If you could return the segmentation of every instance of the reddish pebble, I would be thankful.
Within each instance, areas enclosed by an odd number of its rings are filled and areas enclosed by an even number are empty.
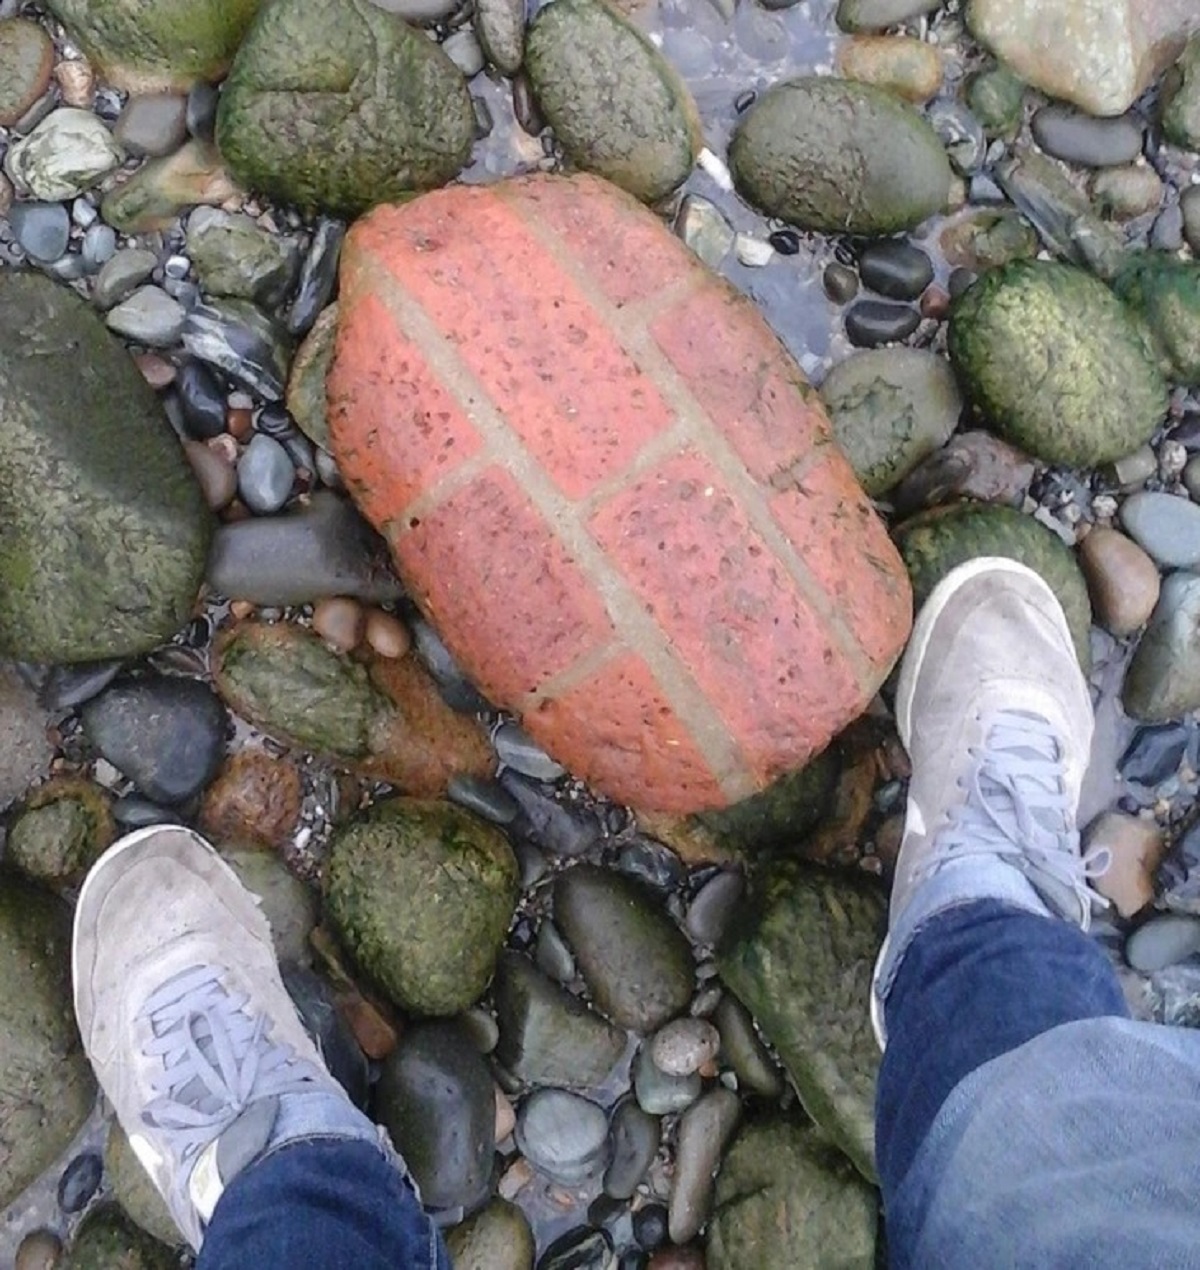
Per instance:
[[[924,292],[921,297],[919,306],[922,317],[941,321],[946,317],[949,311],[951,299],[949,292],[936,284],[932,284]]]
[[[249,601],[241,600],[234,600],[230,606],[230,615],[237,620],[242,620],[251,615],[255,610],[255,605]]]
[[[405,623],[398,618],[380,610],[372,610],[367,614],[365,632],[366,643],[380,656],[391,659],[397,659],[405,656],[411,647],[411,635]]]
[[[226,426],[229,433],[238,440],[243,441],[247,440],[253,432],[253,412],[250,408],[232,407],[226,411]]]
[[[313,629],[335,650],[343,653],[352,651],[362,640],[364,628],[364,614],[361,605],[353,599],[340,597],[322,600],[315,605],[313,613]]]
[[[706,1262],[703,1252],[694,1246],[663,1248],[654,1254],[648,1263],[647,1270],[706,1270]]]
[[[176,375],[176,367],[164,358],[155,353],[143,352],[133,357],[144,379],[156,390],[161,390],[173,383]]]

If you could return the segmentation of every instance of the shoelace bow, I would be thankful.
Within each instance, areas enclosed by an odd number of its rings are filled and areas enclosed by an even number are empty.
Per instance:
[[[147,1124],[179,1135],[178,1149],[185,1159],[205,1147],[233,1123],[250,1104],[264,1097],[305,1091],[319,1075],[310,1063],[297,1057],[289,1045],[273,1043],[266,1038],[266,1017],[247,1013],[248,995],[229,992],[220,981],[220,969],[202,965],[172,978],[148,998],[138,1016],[149,1021],[153,1035],[142,1050],[147,1057],[162,1059],[163,1070],[152,1075],[150,1083],[155,1096],[143,1111]]]
[[[950,811],[949,824],[936,835],[934,847],[920,872],[924,876],[952,860],[975,856],[999,857],[1019,868],[1047,901],[1066,916],[1072,897],[1079,907],[1079,920],[1085,931],[1090,923],[1093,902],[1105,907],[1107,903],[1088,883],[1106,872],[1112,859],[1108,848],[1096,848],[1081,857],[1079,835],[1073,824],[1073,812],[1063,779],[1060,745],[1050,722],[1039,716],[1015,711],[998,713],[989,727],[983,747],[968,751],[976,764],[969,781],[958,781],[967,794],[965,800]]]

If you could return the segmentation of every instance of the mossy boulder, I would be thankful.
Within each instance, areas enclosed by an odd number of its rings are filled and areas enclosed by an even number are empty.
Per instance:
[[[70,910],[54,896],[12,875],[0,877],[0,1144],[0,1209],[13,1202],[66,1148],[93,1107],[97,1089],[76,1028],[70,984]]]
[[[259,7],[261,0],[49,0],[49,8],[56,14],[110,83],[136,94],[167,90],[185,90],[198,81],[212,82],[222,77]]]
[[[449,1230],[445,1240],[455,1270],[532,1270],[535,1254],[535,1240],[528,1220],[521,1208],[498,1196],[472,1217]]]
[[[886,906],[883,891],[874,880],[789,861],[773,865],[758,876],[731,920],[727,938],[718,951],[717,964],[724,982],[749,1010],[781,1057],[807,1113],[825,1136],[846,1154],[864,1177],[874,1182],[874,1095],[880,1055],[869,1021],[871,975],[884,933]]]
[[[74,778],[55,778],[37,789],[18,811],[9,829],[5,858],[8,863],[33,879],[54,887],[72,886],[81,882],[87,871],[117,834],[108,793],[90,781]]]
[[[475,1002],[489,983],[518,898],[518,867],[506,837],[494,827],[449,803],[397,799],[379,803],[363,816],[336,831],[331,842],[327,881],[327,914],[335,930],[362,970],[399,1006],[420,1015],[453,1015]]]
[[[978,407],[986,423],[1005,439],[1046,462],[1087,468],[1117,459],[1147,441],[1165,414],[1168,389],[1123,305],[1101,281],[1078,268],[1056,262],[1020,260],[984,275],[956,300],[949,324],[949,352],[968,398]]]
[[[878,1194],[856,1174],[843,1155],[813,1128],[785,1120],[759,1120],[743,1127],[726,1153],[716,1182],[713,1212],[707,1230],[706,1263],[709,1270],[828,1270],[873,1270],[878,1219]]]
[[[1148,253],[1137,258],[1114,281],[1114,289],[1132,313],[1143,335],[1146,347],[1166,379],[1188,385],[1200,384],[1200,262],[1182,260],[1160,253]]]
[[[0,412],[5,436],[0,452],[0,657],[61,664],[145,653],[174,634],[187,621],[201,584],[212,524],[201,490],[156,397],[120,343],[82,299],[39,274],[0,271]]]
[[[394,202],[449,182],[468,161],[475,130],[474,112],[463,75],[434,41],[370,0],[267,0],[241,47],[222,92],[216,130],[216,142],[232,173],[246,186],[302,208],[352,216],[377,203]]]
[[[604,0],[554,0],[540,10],[528,29],[524,64],[539,105],[569,159],[577,168],[599,174],[645,202],[659,201],[681,185],[691,171],[702,143],[698,113],[685,83],[648,39]]]
[[[109,1206],[91,1213],[77,1232],[65,1259],[63,1270],[176,1270],[179,1263],[179,1251],[157,1241],[129,1221],[118,1211]]]
[[[1163,99],[1162,117],[1163,131],[1169,141],[1183,148],[1200,151],[1200,34],[1192,38],[1179,61],[1166,78]]]
[[[738,193],[765,212],[807,230],[881,236],[912,227],[946,206],[953,174],[945,151],[933,128],[912,108],[885,91],[868,85],[824,77],[805,77],[771,87],[744,116],[730,145],[730,165]]]
[[[915,607],[919,609],[940,580],[957,566],[980,556],[998,556],[1014,559],[1037,572],[1051,587],[1063,608],[1078,657],[1085,670],[1090,666],[1090,630],[1092,614],[1085,580],[1073,553],[1051,530],[1014,508],[1000,505],[964,502],[918,514],[897,528],[893,536],[911,576]]]
[[[963,403],[952,371],[945,358],[923,350],[900,347],[862,351],[834,366],[821,386],[821,397],[830,416],[836,440],[851,463],[864,489],[872,496],[883,495],[949,439],[959,420]]]
[[[314,751],[363,774],[388,781],[410,795],[431,796],[444,792],[452,774],[491,775],[495,760],[481,727],[472,719],[454,712],[443,702],[432,679],[413,655],[398,659],[377,658],[369,665],[333,651],[312,630],[289,623],[270,624],[255,621],[238,623],[220,636],[214,647],[214,682],[229,708],[273,736]]]

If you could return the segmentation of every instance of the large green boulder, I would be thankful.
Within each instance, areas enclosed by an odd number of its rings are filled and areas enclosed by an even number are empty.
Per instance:
[[[474,112],[463,75],[434,41],[370,0],[267,0],[240,50],[222,92],[215,139],[232,174],[246,186],[302,208],[352,216],[377,203],[393,202],[450,181],[468,161],[475,130]]]
[[[136,93],[186,89],[198,81],[212,82],[222,77],[262,0],[48,0],[48,5],[100,69],[105,78],[118,87]]]
[[[0,448],[0,656],[37,662],[60,663],[130,656],[146,652],[174,634],[188,619],[201,583],[211,530],[211,517],[193,473],[155,395],[121,345],[82,299],[40,275],[2,270],[0,277],[0,421],[5,439]]]
[[[1085,669],[1090,665],[1090,630],[1092,615],[1086,584],[1073,553],[1052,531],[1013,507],[995,504],[963,502],[917,514],[896,529],[893,536],[909,571],[914,593],[914,608],[919,609],[936,586],[954,567],[981,556],[999,556],[1016,560],[1040,574],[1054,592],[1063,608],[1079,660]]]
[[[878,1194],[856,1175],[843,1156],[813,1128],[781,1119],[749,1123],[737,1136],[724,1158],[716,1183],[713,1212],[707,1231],[706,1263],[708,1270],[839,1270],[873,1270],[878,1219]]]
[[[805,230],[880,236],[913,227],[946,206],[953,174],[945,150],[929,123],[911,107],[885,91],[869,85],[825,77],[809,77],[786,81],[768,90],[744,116],[730,145],[730,166],[739,193],[756,206]]]
[[[949,324],[949,352],[968,398],[980,409],[987,424],[1005,439],[1046,462],[1087,468],[1117,459],[1147,441],[1164,416],[1167,405],[1167,385],[1143,347],[1137,329],[1121,303],[1103,283],[1083,270],[1054,261],[1020,260],[984,275],[956,301]]]
[[[654,202],[673,192],[688,177],[702,144],[698,113],[687,87],[660,52],[634,27],[603,0],[554,0],[541,9],[528,29],[525,66],[540,107],[569,159],[581,169],[603,176],[643,201]]]
[[[1200,152],[1200,34],[1190,41],[1177,65],[1167,76],[1163,97],[1162,124],[1167,139],[1176,145]]]
[[[453,804],[424,800],[394,799],[376,804],[363,816],[334,832],[327,874],[327,914],[335,930],[363,971],[400,1007],[420,1015],[454,1015],[474,1003],[488,985],[515,909],[519,889],[517,863],[507,840],[499,830]]]
[[[91,1110],[96,1096],[95,1083],[76,1028],[70,981],[70,910],[55,897],[9,874],[0,878],[0,1210],[10,1204],[64,1151]]]
[[[177,1270],[179,1263],[179,1251],[158,1242],[129,1221],[118,1211],[109,1206],[91,1212],[77,1232],[63,1264],[62,1270]]]
[[[772,866],[756,879],[734,917],[716,959],[723,980],[754,1016],[767,1039],[777,1048],[805,1109],[824,1135],[845,1153],[867,1180],[876,1180],[874,1148],[874,1098],[880,1056],[869,1018],[872,970],[883,938],[886,906],[882,890],[874,880],[789,861]]]
[[[88,870],[117,835],[109,794],[100,786],[81,778],[57,777],[36,789],[16,813],[9,827],[5,860],[32,879],[56,889],[80,884]]]
[[[1188,385],[1200,384],[1200,262],[1180,260],[1164,253],[1148,253],[1138,257],[1114,281],[1115,292],[1128,306],[1140,328],[1147,348],[1168,380]]]
[[[158,1242],[181,1249],[187,1243],[163,1198],[134,1152],[127,1135],[117,1122],[110,1129],[104,1156],[105,1173],[113,1192],[113,1197],[128,1219]]]

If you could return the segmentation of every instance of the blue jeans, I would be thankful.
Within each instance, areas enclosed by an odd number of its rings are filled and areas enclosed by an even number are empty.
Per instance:
[[[877,1152],[885,1210],[890,1264],[897,1268],[1053,1270],[1128,1270],[1132,1267],[1200,1267],[1200,1032],[1131,1021],[1108,959],[1092,940],[1067,923],[989,900],[954,907],[931,918],[909,944],[887,997],[888,1042],[877,1091]]]
[[[234,1179],[218,1203],[197,1262],[197,1270],[348,1270],[451,1270],[440,1234],[423,1210],[412,1188],[375,1144],[353,1140],[319,1139],[286,1145]]]

